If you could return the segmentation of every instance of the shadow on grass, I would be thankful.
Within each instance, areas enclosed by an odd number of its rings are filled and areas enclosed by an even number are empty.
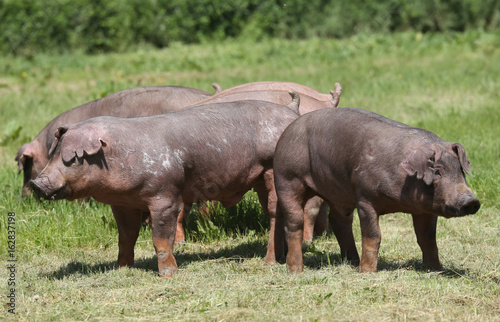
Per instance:
[[[40,275],[49,279],[50,280],[60,280],[70,276],[77,275],[87,275],[99,273],[104,273],[118,268],[116,261],[112,261],[103,263],[95,264],[91,264],[83,262],[76,261],[72,261],[65,266],[60,267],[59,269],[52,272],[46,273],[41,273]]]
[[[267,250],[267,243],[263,241],[252,241],[239,244],[235,246],[231,246],[225,247],[216,251],[200,252],[186,253],[180,247],[180,251],[175,253],[175,257],[178,267],[183,267],[193,262],[198,262],[208,260],[221,259],[225,259],[229,261],[235,261],[239,262],[257,257],[264,258]],[[141,259],[137,260],[134,266],[135,268],[142,269],[149,271],[158,271],[157,255],[152,257],[147,259]]]
[[[422,263],[421,259],[413,259],[402,262],[404,263],[399,262],[384,260],[379,260],[378,267],[378,271],[393,271],[401,269],[406,270],[413,270],[419,272],[425,272],[431,275],[437,275],[444,276],[450,278],[458,278],[466,276],[470,277],[470,272],[468,269],[455,267],[454,265],[446,265],[439,271],[435,271],[430,269]]]
[[[197,262],[212,259],[219,259],[224,258],[228,260],[240,261],[257,257],[264,258],[267,248],[267,243],[263,241],[252,241],[239,244],[233,247],[229,246],[216,251],[184,253],[182,247],[179,252],[175,253],[176,262],[180,268],[192,262]],[[58,280],[75,275],[86,275],[102,273],[113,270],[118,269],[116,260],[108,262],[93,264],[77,261],[71,262],[55,271],[47,273],[43,273],[40,275],[52,280]],[[149,271],[157,272],[158,268],[157,255],[144,259],[139,259],[135,261],[134,268]]]
[[[452,265],[445,265],[441,271],[432,271],[424,265],[420,259],[411,259],[404,262],[390,260],[383,257],[378,259],[377,271],[382,271],[411,270],[419,272],[426,272],[432,275],[439,275],[451,278],[459,278],[465,276],[470,276],[469,269],[459,268]],[[331,253],[323,252],[322,254],[304,253],[304,266],[309,268],[318,270],[333,265],[339,265],[345,263],[350,264],[353,268],[357,268],[358,265],[353,264],[343,259],[339,253]]]
[[[414,259],[408,260],[402,263],[400,262],[386,260],[382,258],[382,260],[379,259],[377,267],[379,271],[393,271],[401,269],[408,270],[413,270],[419,272],[426,272],[432,275],[437,275],[444,276],[450,278],[459,278],[465,276],[470,276],[470,271],[467,269],[455,267],[454,265],[446,265],[439,271],[435,271],[430,269],[422,263],[421,259]]]
[[[181,247],[175,255],[176,260],[179,267],[183,267],[193,262],[198,262],[208,260],[223,259],[240,262],[257,257],[264,258],[267,250],[267,242],[258,240],[241,243],[235,246],[230,246],[214,251],[188,253]],[[412,259],[404,262],[394,261],[382,257],[379,258],[377,267],[379,271],[413,270],[421,272],[427,272],[431,274],[445,276],[451,278],[459,278],[465,276],[470,276],[470,272],[466,269],[452,266],[445,266],[442,271],[437,272],[431,271],[417,259]],[[52,280],[58,280],[75,275],[86,275],[103,273],[119,268],[115,260],[97,264],[92,264],[76,261],[71,262],[55,271],[47,273],[41,275]],[[322,252],[320,253],[304,252],[304,266],[316,270],[331,266],[336,266],[346,263],[339,253]],[[157,261],[156,255],[149,258],[136,260],[134,268],[152,272],[158,272]],[[347,262],[354,268],[357,266]],[[279,262],[284,263],[283,258]]]

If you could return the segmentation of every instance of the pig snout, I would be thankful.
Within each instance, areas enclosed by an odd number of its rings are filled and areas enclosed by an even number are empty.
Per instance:
[[[50,180],[48,176],[40,176],[30,181],[30,186],[34,193],[41,198],[48,200],[65,199],[66,195],[63,190],[63,185],[56,185]]]
[[[44,177],[39,177],[37,178],[32,180],[31,179],[29,183],[32,190],[37,196],[42,198],[47,199],[48,195],[46,191],[47,189],[48,178]]]
[[[481,205],[479,200],[472,194],[462,194],[458,199],[456,204],[452,206],[446,205],[446,213],[453,217],[460,216],[464,216],[474,214],[479,210]]]
[[[465,215],[474,214],[478,211],[480,207],[480,203],[478,199],[473,195],[465,195],[460,199],[459,210],[459,214]]]

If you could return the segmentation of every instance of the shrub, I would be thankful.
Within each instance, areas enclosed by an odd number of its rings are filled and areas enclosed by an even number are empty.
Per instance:
[[[500,24],[498,17],[499,6],[497,0],[390,0],[386,1],[368,0],[335,1],[331,0],[271,0],[267,1],[249,0],[233,1],[211,0],[60,0],[56,1],[4,0],[0,5],[0,52],[29,55],[39,52],[82,50],[88,53],[123,51],[143,44],[164,47],[173,42],[193,43],[208,40],[219,40],[229,37],[243,37],[255,40],[265,37],[305,38],[314,36],[327,37],[344,37],[363,32],[388,32],[410,30],[422,32],[433,31],[463,31],[469,29],[496,29]]]

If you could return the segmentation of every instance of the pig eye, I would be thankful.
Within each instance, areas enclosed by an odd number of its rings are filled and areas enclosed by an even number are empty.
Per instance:
[[[441,175],[440,170],[435,170],[435,173],[434,173],[436,177],[441,177]]]

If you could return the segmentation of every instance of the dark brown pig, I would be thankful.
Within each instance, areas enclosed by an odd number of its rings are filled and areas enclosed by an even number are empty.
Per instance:
[[[299,272],[303,270],[301,247],[303,223],[303,207],[306,200],[315,195],[323,197],[331,206],[330,219],[341,248],[341,255],[352,261],[359,260],[352,232],[352,212],[357,207],[362,237],[362,252],[359,270],[363,272],[377,272],[377,258],[381,237],[379,225],[379,216],[387,213],[404,212],[412,214],[417,240],[423,254],[423,264],[434,270],[441,269],[436,242],[436,225],[438,216],[457,217],[476,213],[480,207],[480,203],[466,183],[464,172],[469,174],[470,164],[462,145],[444,141],[431,132],[406,125],[362,109],[351,108],[317,110],[303,116],[288,127],[278,142],[274,162],[275,186],[283,215],[278,214],[277,222],[284,216],[286,239],[288,243],[287,265],[290,272]]]
[[[48,151],[55,139],[54,134],[57,128],[64,124],[76,123],[97,116],[112,116],[128,118],[161,114],[178,110],[210,96],[211,94],[194,88],[175,86],[157,86],[155,87],[141,87],[124,90],[76,107],[65,112],[53,119],[36,137],[32,142],[23,145],[19,150],[15,158],[18,163],[19,173],[24,170],[24,182],[22,190],[23,195],[29,195],[29,181],[35,178],[43,169],[49,160]]]
[[[316,110],[331,107],[337,107],[342,93],[342,88],[339,83],[335,83],[335,90],[330,90],[330,94],[325,94],[307,86],[292,82],[274,81],[262,81],[243,84],[223,90],[218,84],[211,84],[218,90],[215,94],[194,104],[195,105],[201,105],[210,103],[231,102],[242,100],[262,100],[284,105],[288,103],[289,99],[288,91],[292,90],[298,93],[301,101],[299,111],[300,115]],[[319,197],[315,197],[308,201],[306,206],[304,234],[304,240],[308,242],[312,241],[314,232],[320,234],[327,230],[327,207]],[[177,241],[181,242],[183,239],[182,216],[179,216],[178,231]]]
[[[286,127],[298,117],[298,95],[293,92],[293,101],[286,107],[265,101],[245,101],[204,105],[157,116],[127,119],[108,117],[99,117],[68,126],[59,127],[56,133],[57,140],[50,151],[51,158],[47,166],[31,184],[32,189],[40,196],[47,199],[72,199],[92,197],[98,201],[111,205],[119,231],[119,266],[132,266],[134,262],[134,246],[139,233],[143,212],[149,212],[154,245],[158,258],[159,275],[172,276],[178,269],[173,253],[177,219],[185,203],[189,205],[200,200],[218,200],[225,206],[232,206],[239,202],[245,193],[252,188],[257,192],[261,203],[271,222],[271,229],[266,261],[270,263],[275,262],[274,229],[276,202],[272,164],[275,147],[279,137]]]

